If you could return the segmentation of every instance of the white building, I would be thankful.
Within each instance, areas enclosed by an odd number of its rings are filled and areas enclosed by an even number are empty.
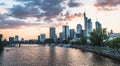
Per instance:
[[[111,33],[113,34],[109,34],[109,40],[113,40],[112,39],[120,37],[120,33]]]

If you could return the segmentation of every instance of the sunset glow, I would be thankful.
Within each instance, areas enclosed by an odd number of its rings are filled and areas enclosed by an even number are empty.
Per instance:
[[[84,30],[84,24],[83,13],[86,12],[87,16],[92,19],[93,25],[93,30],[95,27],[95,21],[97,20],[101,23],[103,28],[107,28],[108,33],[111,29],[116,33],[120,33],[120,0],[51,0],[53,1],[47,0],[40,0],[37,2],[38,0],[0,0],[0,34],[3,34],[3,38],[6,39],[7,39],[11,36],[19,35],[20,38],[31,39],[37,39],[37,36],[41,34],[41,33],[45,33],[49,38],[49,27],[56,27],[56,31],[58,38],[59,36],[59,32],[61,32],[62,28],[62,26],[68,23],[69,27],[72,28],[76,29],[77,24],[81,24],[83,27]]]

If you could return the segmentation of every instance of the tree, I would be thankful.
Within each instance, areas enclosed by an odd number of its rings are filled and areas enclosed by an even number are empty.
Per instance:
[[[47,43],[52,44],[50,43],[54,43],[56,42],[52,39],[45,39],[45,41],[43,42]]]
[[[63,40],[62,42],[63,44],[67,44],[71,41],[67,40]]]
[[[110,47],[119,52],[120,46],[120,37],[118,38],[116,38],[110,41]]]
[[[86,37],[82,36],[80,40],[81,45],[86,45],[87,44],[87,40]]]
[[[108,39],[108,35],[107,34],[106,29],[98,28],[96,29],[95,29],[90,33],[90,37],[89,38],[91,42],[92,45],[95,46],[99,46],[99,47],[104,45],[104,42]]]

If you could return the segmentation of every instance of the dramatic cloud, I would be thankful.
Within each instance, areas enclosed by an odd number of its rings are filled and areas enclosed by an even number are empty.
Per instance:
[[[22,26],[31,26],[38,25],[40,24],[31,23],[27,23],[22,21],[16,20],[1,20],[0,23],[0,29],[5,29],[18,28]]]
[[[82,3],[75,0],[70,0],[70,2],[68,4],[69,7],[76,7],[84,5]]]
[[[70,21],[75,18],[84,16],[80,13],[75,13],[77,14],[71,15],[66,14],[65,21]]]
[[[23,5],[16,5],[10,9],[10,14],[15,17],[18,18],[22,18],[22,19],[27,17],[31,17],[30,16],[39,18],[40,17],[46,17],[47,20],[48,18],[48,20],[56,16],[63,11],[63,9],[60,4],[65,0],[17,0],[15,1],[23,3]]]
[[[116,8],[119,4],[120,6],[120,0],[97,0],[97,2],[93,5],[96,7],[100,10],[103,10],[110,11],[118,9]]]
[[[7,5],[4,3],[0,3],[0,5]]]

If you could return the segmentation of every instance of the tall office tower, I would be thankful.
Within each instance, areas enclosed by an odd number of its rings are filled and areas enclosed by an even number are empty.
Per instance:
[[[96,21],[95,23],[96,29],[101,28],[102,28],[102,24],[101,26],[100,22]]]
[[[16,35],[14,39],[15,42],[18,42],[19,40],[19,36]]]
[[[63,40],[65,40],[69,38],[70,36],[69,26],[63,26],[62,28],[63,36]]]
[[[54,27],[51,27],[49,31],[50,33],[50,38],[55,40],[57,37],[56,36],[56,32]]]
[[[13,42],[14,41],[14,37],[9,37],[9,42]]]
[[[81,34],[82,32],[82,28],[81,24],[77,24],[76,30],[77,28],[77,33]]]
[[[46,35],[44,34],[40,34],[40,41],[43,42],[44,42],[45,38],[46,40]]]
[[[0,41],[2,41],[2,39],[3,35],[1,33],[0,35]]]
[[[60,40],[63,40],[63,33],[61,32],[60,31],[59,36]]]
[[[75,30],[74,29],[70,29],[70,39],[73,39],[75,35]]]
[[[89,37],[91,32],[92,32],[92,24],[91,19],[88,19],[88,30],[87,37]]]
[[[86,18],[86,13],[84,13],[84,21],[85,31],[85,35],[84,33],[85,37],[89,37],[90,35],[91,30],[92,32],[92,23],[90,18],[89,20],[87,16]]]

